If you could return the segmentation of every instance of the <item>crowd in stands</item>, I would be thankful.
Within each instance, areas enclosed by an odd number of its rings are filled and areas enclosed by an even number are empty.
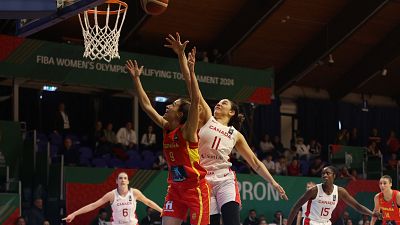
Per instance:
[[[92,134],[87,137],[78,137],[72,134],[68,115],[65,111],[65,105],[61,102],[55,121],[54,131],[47,136],[42,134],[38,136],[39,142],[39,151],[47,147],[45,143],[50,142],[51,157],[56,163],[63,155],[65,165],[74,166],[117,167],[151,169],[166,169],[166,165],[162,150],[153,126],[148,124],[146,131],[139,137],[133,127],[132,122],[127,121],[124,127],[115,130],[111,122],[106,123],[105,128],[102,122],[98,121]],[[262,161],[272,174],[277,175],[302,176],[320,176],[322,168],[327,164],[328,146],[323,146],[315,139],[305,140],[298,133],[292,140],[290,146],[284,146],[277,135],[271,138],[269,134],[264,134],[258,144],[252,147],[258,158]],[[368,143],[366,147],[369,157],[382,157],[385,164],[386,169],[393,169],[397,168],[399,141],[393,130],[387,139],[381,138],[377,128],[372,129],[371,134],[367,140],[360,140],[357,128],[353,128],[350,133],[347,129],[339,130],[335,140],[332,144],[348,146],[363,146],[363,143]],[[233,151],[231,156],[232,168],[241,173],[252,173],[251,169],[237,152]],[[354,180],[362,178],[361,172],[345,164],[340,170],[340,177]]]

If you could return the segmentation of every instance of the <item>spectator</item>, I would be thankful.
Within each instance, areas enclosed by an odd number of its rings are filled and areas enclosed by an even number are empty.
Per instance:
[[[67,136],[64,140],[64,144],[60,154],[64,156],[64,159],[65,165],[73,166],[78,164],[79,157],[79,153],[77,149],[73,146],[72,139],[68,137]]]
[[[257,216],[256,211],[255,209],[251,209],[250,211],[249,209],[248,217],[244,219],[243,225],[256,225],[258,224],[258,220]]]
[[[310,168],[310,174],[311,176],[320,177],[321,175],[321,173],[324,167],[325,167],[325,163],[322,161],[320,157],[316,157],[314,161]]]
[[[286,150],[284,153],[285,159],[286,157],[287,162],[290,162],[294,159],[292,158],[297,158],[297,149],[295,145],[291,146],[291,148]]]
[[[153,164],[153,169],[163,170],[167,170],[167,164],[165,159],[162,153],[160,155],[159,153],[154,163]]]
[[[287,168],[288,174],[290,176],[299,176],[300,174],[300,167],[299,162],[297,158],[293,158],[292,162],[290,164]]]
[[[361,146],[362,144],[358,135],[358,130],[357,128],[353,128],[351,132],[350,137],[348,144],[350,146]]]
[[[386,143],[386,144],[388,147],[389,153],[392,154],[397,154],[399,149],[400,145],[398,138],[396,137],[396,133],[392,130],[390,133],[390,135]]]
[[[131,122],[127,122],[125,127],[120,128],[117,133],[117,142],[122,145],[124,149],[132,149],[136,147],[137,141],[136,137],[136,133],[132,128],[132,124]]]
[[[369,221],[369,216],[367,215],[362,215],[362,218],[359,220],[358,225],[364,225],[365,221]]]
[[[0,151],[0,167],[5,167],[6,165],[6,161],[4,155],[3,156],[1,149]]]
[[[275,174],[276,170],[275,172],[275,164],[273,160],[272,159],[272,155],[268,154],[270,155],[267,155],[265,159],[262,160],[262,162],[266,167],[271,174]]]
[[[355,169],[351,169],[351,173],[350,173],[354,178],[359,179],[363,179],[362,175],[358,173],[359,172]]]
[[[149,125],[147,129],[147,132],[143,134],[142,138],[141,139],[141,144],[144,150],[154,150],[154,149],[156,145],[156,134],[154,133],[154,129],[152,125]]]
[[[340,218],[336,221],[334,225],[347,225],[347,221],[350,220],[351,220],[350,217],[350,215],[348,211],[344,211],[341,218]]]
[[[210,62],[215,63],[220,63],[222,59],[222,54],[220,53],[218,49],[213,49],[212,52],[212,54],[210,58]]]
[[[339,145],[346,145],[344,146],[348,145],[349,139],[350,138],[347,129],[343,129],[339,130],[336,138],[336,142],[335,143]]]
[[[368,139],[370,141],[368,142],[373,142],[377,143],[378,147],[381,143],[381,138],[378,132],[378,129],[377,128],[373,128],[371,131],[371,134]]]
[[[258,225],[268,225],[267,221],[264,219],[260,219]]]
[[[68,115],[65,111],[65,105],[64,103],[60,103],[58,107],[58,110],[55,116],[54,128],[54,132],[61,135],[61,136],[65,136],[66,134],[70,132],[70,123]]]
[[[309,152],[310,146],[306,145],[305,146],[304,139],[300,137],[296,139],[296,152],[298,155],[300,160],[306,160],[308,161],[310,157],[310,150]]]
[[[374,157],[381,157],[381,152],[379,148],[378,149],[378,145],[375,141],[371,141],[367,147],[367,151],[369,156]]]
[[[271,154],[273,153],[274,145],[272,143],[268,134],[265,134],[261,140],[259,144],[259,147],[261,152],[259,156],[259,157],[264,158],[267,154]]]
[[[287,162],[285,157],[283,156],[279,157],[279,158],[277,162],[275,162],[275,169],[276,175],[287,175],[288,171],[287,170]]]
[[[309,147],[310,155],[310,159],[314,159],[318,157],[320,157],[321,153],[322,146],[321,145],[316,139],[311,139]]]
[[[44,220],[45,222],[45,217],[43,207],[43,200],[40,198],[36,198],[32,207],[29,211],[27,215],[27,223],[30,225],[43,225]]]
[[[50,221],[47,219],[45,219],[43,223],[43,225],[50,225]]]
[[[161,220],[160,213],[156,211],[149,207],[147,207],[146,210],[146,217],[144,217],[141,221],[140,225],[152,225],[161,224]]]
[[[200,54],[202,54],[202,61],[205,62],[209,62],[208,54],[207,51],[204,51]]]
[[[116,144],[117,142],[117,140],[115,132],[113,130],[113,125],[110,121],[110,123],[108,123],[105,130],[104,131],[104,135],[106,139],[107,142],[111,144]]]
[[[397,158],[397,154],[393,153],[391,155],[391,159],[388,160],[388,169],[391,170],[395,170],[397,169],[397,165],[398,161]]]
[[[283,220],[283,216],[282,211],[279,210],[274,213],[274,218],[272,223],[275,224],[280,225],[282,220]]]
[[[91,225],[111,225],[111,224],[108,220],[107,222],[108,217],[109,217],[106,209],[105,208],[101,208],[99,211],[98,215],[96,217],[92,222]]]
[[[272,143],[274,147],[275,152],[274,150],[275,156],[277,156],[278,157],[283,155],[285,150],[283,144],[281,142],[280,137],[276,135],[277,136],[274,136]]]
[[[105,135],[103,129],[102,123],[101,121],[97,121],[95,126],[95,130],[93,136],[94,143],[94,147],[98,147],[99,145],[104,144],[106,140]]]
[[[18,217],[15,223],[17,225],[26,225],[26,221],[24,217],[20,216],[21,217]]]
[[[351,174],[349,172],[346,166],[342,167],[340,170],[339,177],[343,179],[348,179],[355,180],[358,178],[356,177],[355,177]]]
[[[146,209],[146,215],[141,221],[140,225],[150,225],[151,223],[151,214],[152,214],[154,210],[151,207],[147,206]]]

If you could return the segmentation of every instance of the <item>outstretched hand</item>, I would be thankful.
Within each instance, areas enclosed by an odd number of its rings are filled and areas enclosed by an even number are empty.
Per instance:
[[[191,73],[194,73],[194,68],[196,60],[195,58],[196,54],[196,47],[194,47],[190,53],[188,55],[188,66]]]
[[[379,211],[373,211],[372,215],[373,217],[377,217],[378,220],[382,220],[383,216],[382,218],[382,213]]]
[[[187,39],[184,43],[181,43],[180,36],[178,32],[176,32],[176,37],[172,36],[174,35],[169,34],[168,37],[165,38],[166,40],[169,44],[165,44],[164,47],[170,48],[177,54],[184,53],[186,46],[189,42]]]
[[[68,223],[72,222],[72,220],[76,217],[72,214],[69,215],[61,220],[64,220]]]
[[[273,186],[279,193],[281,199],[288,200],[288,198],[286,194],[284,189],[277,183],[273,184]]]
[[[142,65],[139,69],[139,67],[136,60],[135,59],[133,63],[132,60],[127,60],[125,66],[128,70],[131,75],[132,78],[140,76],[143,70],[143,66]]]

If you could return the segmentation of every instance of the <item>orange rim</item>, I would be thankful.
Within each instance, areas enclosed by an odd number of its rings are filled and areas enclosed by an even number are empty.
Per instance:
[[[103,3],[106,4],[118,4],[124,6],[119,10],[110,10],[108,14],[111,15],[118,14],[118,12],[120,13],[124,13],[128,7],[128,4],[124,2],[117,0],[107,0]],[[107,11],[101,10],[97,10],[97,14],[100,15],[107,15]],[[90,14],[95,14],[95,10],[91,9],[93,10],[88,10],[86,11]]]

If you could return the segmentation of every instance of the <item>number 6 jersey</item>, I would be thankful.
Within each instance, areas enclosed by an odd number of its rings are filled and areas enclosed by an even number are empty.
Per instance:
[[[306,209],[305,214],[304,225],[308,225],[313,222],[328,224],[331,224],[330,220],[332,213],[336,206],[338,202],[338,187],[334,184],[333,192],[329,195],[324,192],[321,184],[317,184],[318,191],[317,195],[315,199],[309,200],[306,204]]]
[[[112,211],[112,224],[115,225],[136,225],[138,222],[135,212],[136,210],[136,199],[132,192],[132,191],[131,187],[126,195],[127,196],[121,196],[118,192],[116,188],[114,191],[114,200],[111,205]]]
[[[230,168],[232,164],[229,161],[229,156],[236,143],[236,140],[238,132],[233,126],[226,126],[220,123],[212,116],[207,122],[199,131],[199,150],[201,158],[201,164],[208,172],[212,171],[216,171],[222,169],[226,169]]]

